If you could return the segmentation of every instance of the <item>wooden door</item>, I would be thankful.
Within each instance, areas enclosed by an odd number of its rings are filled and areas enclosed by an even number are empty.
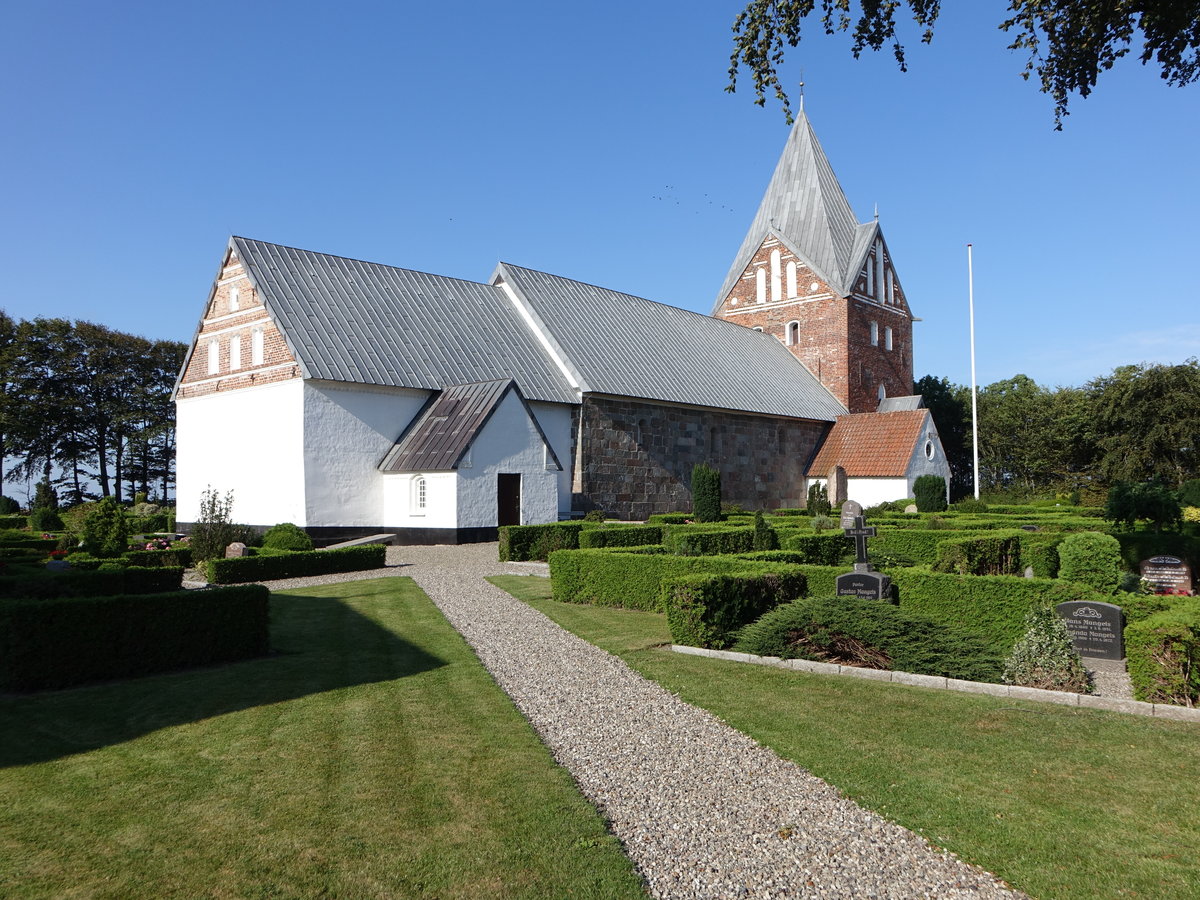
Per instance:
[[[521,475],[517,473],[499,473],[497,477],[497,526],[521,525]]]

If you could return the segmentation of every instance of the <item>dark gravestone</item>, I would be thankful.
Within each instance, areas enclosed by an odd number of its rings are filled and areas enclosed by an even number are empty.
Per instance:
[[[844,529],[846,535],[854,539],[856,546],[856,560],[853,572],[838,576],[836,580],[836,596],[850,596],[865,599],[883,600],[891,597],[891,583],[889,577],[873,570],[869,562],[866,543],[867,538],[875,536],[877,530],[873,527],[867,527],[862,516],[858,515],[853,518],[853,526]]]
[[[1028,524],[1020,526],[1022,530],[1030,532],[1038,532],[1039,528],[1037,525]]]
[[[856,527],[856,520],[863,515],[863,509],[860,503],[848,499],[841,507],[840,520],[840,527],[844,530]]]
[[[1073,601],[1057,604],[1056,610],[1065,623],[1075,649],[1082,657],[1112,660],[1121,660],[1125,656],[1123,638],[1124,615],[1120,606],[1102,602]]]
[[[1141,562],[1140,567],[1141,577],[1147,580],[1155,593],[1163,594],[1170,593],[1191,593],[1192,579],[1189,565],[1180,558],[1167,555],[1160,555]]]

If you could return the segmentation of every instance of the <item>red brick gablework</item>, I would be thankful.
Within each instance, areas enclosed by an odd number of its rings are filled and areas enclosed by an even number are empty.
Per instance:
[[[580,467],[576,474],[578,508],[599,508],[619,518],[640,520],[657,513],[691,509],[690,472],[696,463],[709,463],[721,472],[723,500],[751,509],[801,506],[805,497],[804,466],[830,425],[826,423],[669,405],[627,398],[586,395],[583,401]]]
[[[196,338],[177,394],[178,398],[188,398],[301,377],[300,367],[249,281],[238,259],[231,255],[223,267]],[[253,363],[254,333],[257,329],[262,331],[262,362]],[[218,349],[217,373],[210,372],[210,346],[214,341]],[[234,369],[233,346],[235,337],[240,339],[240,358],[238,367]],[[231,294],[237,289],[238,309],[231,308]]]
[[[747,327],[758,328],[780,340],[852,412],[874,411],[878,405],[878,391],[882,384],[887,396],[903,396],[912,393],[912,321],[901,287],[887,258],[880,258],[881,267],[872,272],[870,286],[864,269],[851,296],[845,297],[787,249],[777,238],[766,238],[725,300],[715,316]],[[795,295],[790,296],[787,268],[792,261],[796,264]],[[764,302],[759,302],[758,271],[763,270],[766,287]],[[776,292],[773,252],[779,251],[780,284]],[[876,267],[876,249],[872,249],[866,265]],[[871,322],[876,323],[876,342],[872,342]],[[891,350],[887,348],[887,328],[891,328]],[[874,295],[865,294],[869,285]]]

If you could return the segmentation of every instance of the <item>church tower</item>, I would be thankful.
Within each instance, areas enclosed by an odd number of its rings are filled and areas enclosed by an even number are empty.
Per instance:
[[[882,398],[911,395],[913,388],[912,317],[878,221],[859,224],[802,108],[762,201],[718,295],[712,315],[777,337],[852,413],[876,411]]]

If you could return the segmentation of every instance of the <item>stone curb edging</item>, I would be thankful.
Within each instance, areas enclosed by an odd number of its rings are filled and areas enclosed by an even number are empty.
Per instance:
[[[672,652],[825,675],[837,675],[916,686],[1079,707],[1174,720],[1200,723],[1200,709],[1122,699],[1103,697],[1009,685],[974,682],[939,676],[932,676],[895,671],[870,669],[799,659],[784,660],[778,657],[766,657],[740,652],[715,650],[681,645],[671,645]]]

